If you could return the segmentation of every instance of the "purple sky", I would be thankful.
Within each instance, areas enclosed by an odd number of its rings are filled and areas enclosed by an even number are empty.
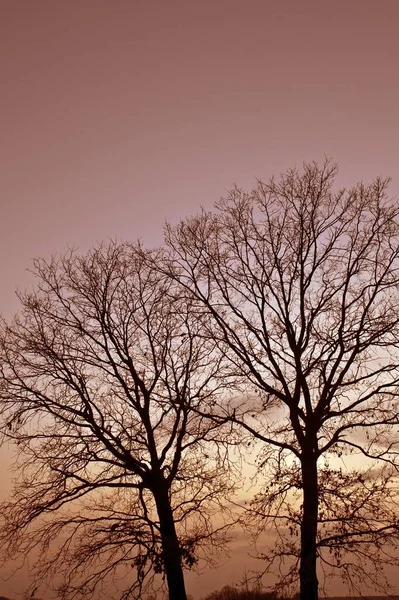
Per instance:
[[[392,193],[397,193],[399,103],[398,36],[399,3],[395,0],[304,1],[264,0],[141,1],[101,0],[3,0],[0,28],[1,116],[1,274],[0,311],[7,314],[17,309],[13,290],[28,280],[24,271],[32,258],[66,250],[67,244],[84,248],[109,237],[132,239],[140,237],[149,245],[162,241],[162,223],[195,212],[201,204],[209,207],[235,183],[249,188],[255,181],[310,159],[323,160],[324,154],[340,161],[342,181],[348,184],[380,174],[393,176]]]
[[[13,290],[29,282],[26,271],[32,258],[65,251],[68,245],[84,249],[106,238],[141,239],[148,245],[161,243],[163,223],[196,212],[201,204],[209,207],[235,183],[249,189],[257,178],[265,178],[308,160],[332,157],[341,163],[340,184],[350,184],[382,174],[392,176],[391,194],[398,195],[399,81],[399,0],[158,0],[2,0],[0,21],[1,137],[0,302],[0,311],[7,316],[19,308]]]

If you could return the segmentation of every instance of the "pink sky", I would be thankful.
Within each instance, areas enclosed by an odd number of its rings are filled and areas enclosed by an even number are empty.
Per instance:
[[[12,290],[26,281],[25,271],[32,257],[63,251],[68,244],[84,248],[107,237],[141,238],[150,245],[161,241],[163,223],[197,211],[200,204],[210,206],[235,182],[245,187],[304,160],[331,156],[340,162],[343,181],[350,183],[384,173],[393,177],[392,193],[398,193],[399,75],[398,71],[399,39],[397,33],[399,6],[397,0],[302,1],[266,0],[184,0],[180,1],[98,0],[3,0],[0,22],[1,122],[1,274],[0,311],[7,313],[17,308]]]
[[[235,183],[248,188],[256,181],[308,160],[332,157],[341,163],[340,183],[349,184],[381,174],[392,176],[391,194],[398,195],[399,83],[399,2],[395,0],[49,0],[2,0],[0,21],[1,125],[1,160],[0,279],[0,311],[7,316],[19,308],[13,290],[29,283],[27,272],[31,258],[66,251],[67,245],[85,248],[108,237],[143,240],[148,245],[161,243],[163,223],[196,212],[201,204],[209,207]]]

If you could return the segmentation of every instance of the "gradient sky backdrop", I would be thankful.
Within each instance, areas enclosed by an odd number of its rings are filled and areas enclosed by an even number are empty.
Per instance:
[[[149,246],[162,242],[162,224],[196,212],[200,205],[209,207],[235,183],[249,189],[257,178],[265,178],[308,160],[332,157],[341,163],[339,183],[348,185],[380,174],[392,176],[391,194],[398,195],[399,73],[399,0],[13,0],[0,0],[1,125],[0,312],[7,316],[19,308],[13,290],[30,282],[26,271],[32,258],[65,251],[68,245],[84,249],[106,238],[141,239]]]

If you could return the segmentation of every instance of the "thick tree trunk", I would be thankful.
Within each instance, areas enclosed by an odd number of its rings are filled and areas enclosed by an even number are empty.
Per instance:
[[[158,486],[153,492],[157,508],[160,524],[163,558],[170,600],[187,600],[181,558],[181,553],[168,493],[166,486]]]
[[[316,455],[313,451],[303,455],[302,466],[303,490],[303,512],[301,528],[300,582],[300,600],[318,600],[318,583],[316,567],[316,547],[318,516],[318,491],[317,462]]]

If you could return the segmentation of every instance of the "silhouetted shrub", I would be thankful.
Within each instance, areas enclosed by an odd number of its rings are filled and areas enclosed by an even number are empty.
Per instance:
[[[205,597],[204,600],[285,600],[284,598],[279,596],[273,592],[262,591],[261,589],[255,588],[251,590],[245,589],[239,589],[232,586],[226,585],[221,590],[215,591]]]

